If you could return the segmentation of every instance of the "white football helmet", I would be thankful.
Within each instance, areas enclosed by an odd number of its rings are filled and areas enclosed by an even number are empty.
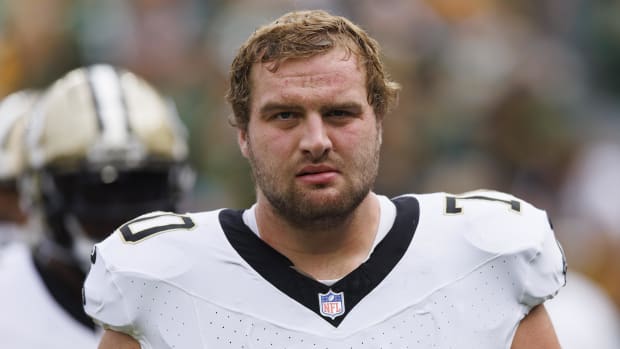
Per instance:
[[[193,185],[193,173],[187,164],[188,148],[185,129],[172,102],[164,97],[143,79],[126,70],[107,65],[94,65],[71,71],[50,86],[34,109],[26,134],[26,143],[31,179],[25,186],[34,208],[39,210],[46,232],[44,240],[57,257],[70,251],[70,256],[87,269],[90,250],[93,244],[102,239],[123,223],[143,213],[160,210],[174,211],[182,193]]]
[[[36,90],[22,90],[10,94],[0,101],[0,183],[7,184],[14,183],[17,178],[21,175],[25,167],[23,140],[23,129],[30,111],[35,103],[39,94]]]

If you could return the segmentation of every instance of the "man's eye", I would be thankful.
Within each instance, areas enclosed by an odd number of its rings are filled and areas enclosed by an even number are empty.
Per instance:
[[[273,117],[280,120],[289,120],[293,118],[294,116],[295,115],[291,112],[280,112]]]
[[[332,110],[327,113],[327,116],[342,117],[351,115],[351,113],[347,111],[343,110]]]

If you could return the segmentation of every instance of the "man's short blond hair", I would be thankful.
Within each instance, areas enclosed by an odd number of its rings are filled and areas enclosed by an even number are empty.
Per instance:
[[[240,48],[231,65],[230,84],[227,99],[233,110],[233,125],[245,130],[249,122],[251,89],[250,75],[254,63],[274,63],[268,68],[275,72],[283,61],[294,58],[305,58],[325,53],[330,50],[337,47],[345,48],[349,54],[357,55],[359,65],[365,69],[368,100],[378,118],[383,117],[396,105],[400,86],[389,78],[380,56],[381,52],[379,44],[361,28],[344,17],[332,15],[322,10],[289,12],[275,21],[256,30]]]

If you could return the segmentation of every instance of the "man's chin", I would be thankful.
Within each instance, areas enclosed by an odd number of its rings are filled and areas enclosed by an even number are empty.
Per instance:
[[[304,203],[304,206],[315,207],[329,206],[338,205],[344,201],[341,191],[335,188],[331,187],[325,188],[317,188],[310,190],[304,191],[302,195],[300,195],[301,199]]]
[[[282,218],[294,225],[306,228],[316,226],[317,228],[337,225],[348,219],[350,215],[359,205],[363,201],[369,190],[364,191],[354,190],[348,188],[332,185],[323,187],[296,187],[294,191],[287,192],[286,195],[267,195],[277,193],[262,191],[266,198]]]
[[[363,199],[346,196],[340,191],[334,188],[327,188],[320,190],[315,190],[305,195],[300,203],[304,210],[310,213],[317,218],[319,217],[340,216],[347,215],[354,211]]]

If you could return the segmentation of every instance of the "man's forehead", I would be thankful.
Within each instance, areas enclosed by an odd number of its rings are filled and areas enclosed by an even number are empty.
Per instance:
[[[335,74],[323,73],[325,74],[321,74],[303,75],[305,74],[289,76],[282,77],[282,82],[284,86],[293,85],[298,87],[309,88],[318,87],[328,85],[341,83],[345,81],[345,79],[342,75],[337,73]]]
[[[360,66],[358,57],[347,49],[338,47],[325,52],[306,57],[300,57],[288,58],[274,61],[260,62],[255,63],[251,69],[251,76],[274,76],[280,78],[289,78],[303,79],[305,75],[321,75],[321,71],[316,69],[325,68],[325,74],[334,75],[334,71],[328,71],[328,68],[334,66],[338,67],[338,71],[346,71],[364,73]],[[318,81],[328,81],[330,80],[320,79]]]

